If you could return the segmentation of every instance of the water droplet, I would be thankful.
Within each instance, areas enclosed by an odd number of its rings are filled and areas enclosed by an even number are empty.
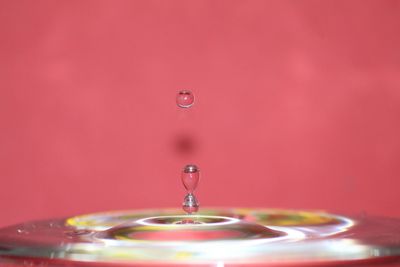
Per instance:
[[[194,102],[194,96],[192,92],[188,90],[182,90],[180,91],[179,91],[176,98],[176,102],[178,106],[179,107],[184,108],[188,108],[192,106]]]
[[[197,187],[199,180],[200,176],[199,175],[199,170],[197,166],[195,165],[186,165],[183,170],[181,176],[182,182],[187,191],[187,193],[182,204],[182,208],[186,213],[191,214],[198,211],[199,208],[199,204],[194,194],[193,193],[194,191]]]
[[[183,209],[186,213],[191,214],[198,211],[199,207],[199,204],[196,198],[193,194],[190,193],[185,196],[185,197],[182,205]]]
[[[183,184],[186,189],[188,193],[193,193],[193,192],[196,188],[198,184],[200,176],[199,175],[199,170],[197,166],[195,165],[186,165],[183,170],[181,177]]]

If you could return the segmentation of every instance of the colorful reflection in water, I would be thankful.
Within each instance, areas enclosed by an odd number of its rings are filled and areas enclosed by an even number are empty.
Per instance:
[[[15,258],[34,257],[41,259],[94,262],[121,263],[225,263],[261,263],[266,264],[312,262],[326,263],[372,259],[389,256],[400,257],[400,220],[386,220],[371,218],[356,219],[319,212],[261,209],[203,209],[199,215],[185,215],[179,210],[161,210],[127,211],[91,214],[69,218],[65,220],[45,221],[11,227],[0,230],[0,258],[11,257]]]

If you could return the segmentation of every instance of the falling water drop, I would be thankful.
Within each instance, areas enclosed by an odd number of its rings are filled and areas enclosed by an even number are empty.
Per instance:
[[[199,204],[196,197],[195,198],[194,192],[197,187],[200,178],[199,171],[198,167],[195,165],[189,164],[191,165],[186,165],[183,170],[181,176],[182,182],[184,186],[187,191],[187,193],[184,199],[182,206],[183,209],[186,213],[191,214],[198,211],[199,207]]]
[[[186,165],[184,168],[181,176],[182,182],[188,193],[193,193],[197,186],[200,178],[199,174],[199,170],[197,166],[192,164],[190,165]]]
[[[179,91],[176,97],[176,102],[178,106],[179,107],[184,108],[188,108],[192,106],[194,102],[194,96],[192,92],[188,90],[182,90],[180,91]]]

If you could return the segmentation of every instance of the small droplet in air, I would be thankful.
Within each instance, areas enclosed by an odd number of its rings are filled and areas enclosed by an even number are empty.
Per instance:
[[[179,107],[184,108],[188,108],[192,106],[194,102],[194,96],[192,92],[188,90],[182,90],[180,91],[179,91],[176,98],[176,102],[178,106]]]

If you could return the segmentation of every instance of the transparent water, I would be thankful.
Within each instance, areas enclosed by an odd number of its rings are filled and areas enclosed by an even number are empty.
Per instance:
[[[109,266],[124,264],[164,264],[179,263],[202,264],[252,264],[275,265],[293,263],[315,263],[324,264],[372,261],[394,261],[400,259],[400,220],[383,218],[352,218],[316,212],[257,209],[204,209],[198,215],[185,215],[182,210],[151,210],[102,213],[85,215],[63,219],[27,223],[0,229],[0,263],[10,262],[44,266],[74,264],[105,263]]]

